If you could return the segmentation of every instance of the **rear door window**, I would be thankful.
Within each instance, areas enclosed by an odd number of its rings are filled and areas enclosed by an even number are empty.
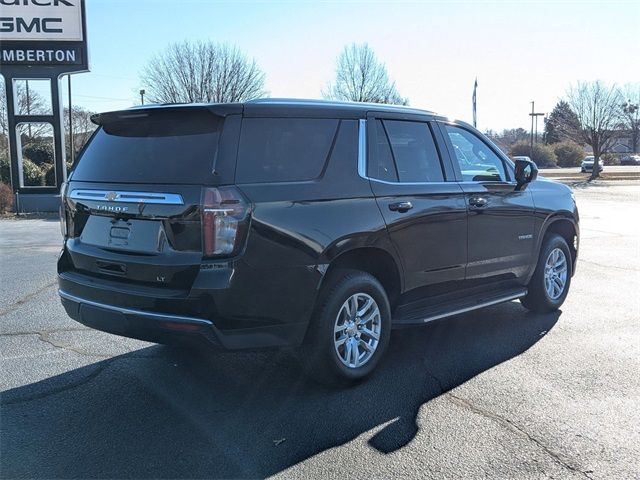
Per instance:
[[[206,111],[186,111],[182,112],[158,111],[138,114],[133,112],[105,121],[88,144],[73,171],[72,180],[92,182],[125,183],[179,183],[188,184],[201,183],[212,175],[214,162],[223,119]]]
[[[386,129],[393,153],[400,182],[444,182],[444,177],[438,152],[428,124],[421,122],[399,121],[383,121]]]
[[[376,120],[377,153],[377,163],[370,166],[369,175],[373,178],[390,181],[398,181],[402,183],[415,183],[444,182],[444,176],[441,161],[428,123],[424,122],[389,120]]]
[[[376,130],[376,150],[375,155],[369,163],[368,168],[368,176],[372,178],[392,182],[398,182],[398,177],[395,164],[387,135],[381,120],[375,120]]]
[[[338,126],[339,120],[335,119],[287,118],[244,118],[242,128],[236,173],[236,183],[252,183],[306,181],[318,178],[324,170]]]

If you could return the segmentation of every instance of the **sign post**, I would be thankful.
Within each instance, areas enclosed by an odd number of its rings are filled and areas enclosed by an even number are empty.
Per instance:
[[[23,212],[36,211],[57,211],[59,202],[57,196],[62,184],[66,179],[65,144],[62,101],[60,79],[62,75],[89,71],[84,0],[0,0],[2,15],[0,19],[0,70],[5,82],[8,123],[8,136],[12,189],[20,198],[19,210]],[[53,132],[55,182],[49,185],[29,185],[25,182],[23,172],[22,143],[20,124],[50,124]],[[31,80],[49,80],[50,87],[46,101],[52,106],[48,112],[31,112],[28,104],[26,112],[18,110],[17,82]]]

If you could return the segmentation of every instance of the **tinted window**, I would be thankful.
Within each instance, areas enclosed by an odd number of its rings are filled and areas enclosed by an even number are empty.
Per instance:
[[[445,125],[459,164],[462,175],[464,181],[503,181],[506,179],[504,165],[501,159],[478,137],[470,132],[459,127]]]
[[[135,114],[135,118],[119,117],[106,122],[96,133],[75,166],[72,176],[72,180],[119,183],[200,183],[212,173],[221,125],[221,119],[207,112],[184,112],[180,113],[164,111],[150,114]]]
[[[338,125],[338,120],[333,119],[247,118],[243,122],[236,173],[237,183],[251,183],[297,181],[311,180],[319,177],[325,165]]]
[[[402,121],[383,121],[389,139],[400,182],[438,182],[445,181],[438,153],[428,123]]]
[[[391,150],[387,136],[381,120],[376,120],[376,151],[368,165],[368,177],[389,181],[398,181],[398,178]]]

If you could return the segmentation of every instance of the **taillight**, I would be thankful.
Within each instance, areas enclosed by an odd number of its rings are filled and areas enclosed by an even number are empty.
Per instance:
[[[61,203],[59,208],[61,233],[64,239],[66,239],[68,235],[67,224],[67,218],[65,202],[65,197],[67,188],[67,184],[68,183],[64,182],[61,187],[60,194]]]
[[[248,226],[250,206],[237,188],[228,186],[214,188],[204,188],[202,196],[202,220],[203,242],[203,253],[205,257],[230,256],[236,255],[242,247]]]

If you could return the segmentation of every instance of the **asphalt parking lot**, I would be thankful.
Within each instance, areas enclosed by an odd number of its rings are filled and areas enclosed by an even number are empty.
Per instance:
[[[567,301],[558,314],[534,315],[514,302],[435,322],[423,328],[395,332],[382,369],[366,383],[343,391],[322,388],[306,380],[288,352],[198,354],[117,337],[87,329],[67,318],[56,294],[55,263],[61,240],[56,220],[0,220],[0,349],[1,353],[0,478],[250,478],[272,476],[287,478],[487,478],[640,478],[640,294],[640,186],[635,182],[603,182],[576,190],[582,221],[582,241],[578,269]]]

